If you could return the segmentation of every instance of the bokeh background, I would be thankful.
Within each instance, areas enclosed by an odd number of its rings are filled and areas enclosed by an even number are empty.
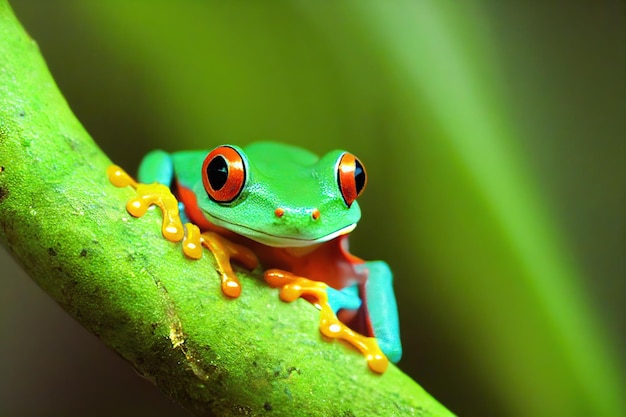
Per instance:
[[[301,145],[321,154],[333,148],[349,149],[364,161],[371,181],[360,201],[364,215],[351,241],[353,252],[367,259],[386,259],[394,269],[405,353],[399,366],[451,410],[463,416],[625,416],[626,240],[625,3],[593,0],[532,2],[468,1],[193,1],[149,1],[11,0],[17,16],[38,43],[59,86],[82,123],[112,160],[132,171],[147,150],[209,148],[224,143],[244,144],[267,139]],[[48,299],[4,252],[0,253],[0,416],[170,416],[182,412]]]

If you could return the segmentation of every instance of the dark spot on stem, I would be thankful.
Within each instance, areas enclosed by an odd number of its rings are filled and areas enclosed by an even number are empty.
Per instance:
[[[19,117],[23,117],[21,118],[25,117],[25,113],[24,111],[20,111],[19,116]]]
[[[241,405],[233,405],[232,410],[236,413],[240,415],[251,415],[252,411],[252,410],[250,407]]]
[[[288,374],[290,375],[295,372],[299,375],[301,374],[301,370],[299,368],[295,367],[292,366],[287,369]]]
[[[79,146],[79,142],[75,139],[69,136],[64,136],[65,142],[70,146],[72,150],[77,150],[77,149]]]
[[[87,249],[82,249],[80,253],[80,257],[86,257],[87,255]]]
[[[9,192],[5,188],[1,188],[0,186],[0,202],[1,202],[8,196]]]
[[[264,407],[265,410],[270,411],[272,410],[272,406],[269,402],[265,402],[263,407]]]
[[[301,370],[294,366],[290,366],[292,367],[284,368],[278,368],[274,370],[273,375],[276,378],[280,378],[287,379],[291,377],[294,373],[299,375],[301,374]]]
[[[57,254],[57,252],[52,248],[48,248],[48,254],[51,256],[56,256]]]

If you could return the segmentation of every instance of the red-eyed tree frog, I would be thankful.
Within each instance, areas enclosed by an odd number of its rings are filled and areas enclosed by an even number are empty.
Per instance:
[[[200,243],[211,250],[215,256],[222,279],[223,293],[234,298],[240,295],[241,287],[230,266],[231,258],[253,269],[258,258],[265,272],[265,279],[273,286],[282,287],[281,296],[285,301],[292,301],[302,295],[322,309],[321,330],[328,337],[346,339],[365,354],[372,369],[383,373],[387,363],[378,348],[393,362],[397,362],[401,356],[398,316],[390,269],[384,261],[365,261],[348,253],[348,235],[356,226],[361,214],[357,199],[366,186],[367,179],[364,165],[352,153],[336,150],[320,157],[302,148],[270,142],[259,142],[242,148],[232,145],[219,146],[211,151],[186,151],[170,154],[163,151],[153,151],[146,156],[140,165],[138,185],[116,166],[109,170],[109,177],[117,186],[132,185],[140,195],[127,203],[128,210],[137,217],[142,215],[149,204],[160,204],[164,215],[163,234],[172,241],[181,240],[183,231],[172,221],[179,215],[183,222],[188,222],[184,245],[190,258],[198,258]],[[163,189],[140,189],[150,183],[158,183],[168,187],[179,202],[155,197]]]

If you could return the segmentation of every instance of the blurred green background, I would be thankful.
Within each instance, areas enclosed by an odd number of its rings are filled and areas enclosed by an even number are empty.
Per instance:
[[[625,416],[626,278],[626,210],[625,7],[620,1],[529,2],[467,1],[235,1],[64,1],[11,0],[17,16],[39,44],[53,74],[75,113],[110,158],[132,172],[147,150],[209,148],[224,143],[242,144],[267,139],[302,145],[320,154],[339,147],[356,153],[368,168],[370,182],[361,202],[363,217],[351,241],[353,252],[367,259],[386,259],[394,269],[405,354],[399,366],[451,410],[463,416]],[[3,288],[0,295],[0,415],[40,416],[63,415],[170,415],[179,411],[121,360],[70,319],[30,281],[4,251],[0,255]]]

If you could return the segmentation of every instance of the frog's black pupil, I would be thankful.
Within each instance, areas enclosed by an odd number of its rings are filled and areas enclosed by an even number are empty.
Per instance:
[[[366,179],[366,175],[362,165],[361,164],[358,159],[355,159],[355,173],[354,171],[355,178],[355,182],[356,190],[357,194],[359,194],[365,185]]]
[[[228,167],[227,162],[223,156],[218,155],[209,163],[206,169],[207,177],[212,188],[217,191],[221,189],[226,183],[228,178]]]

